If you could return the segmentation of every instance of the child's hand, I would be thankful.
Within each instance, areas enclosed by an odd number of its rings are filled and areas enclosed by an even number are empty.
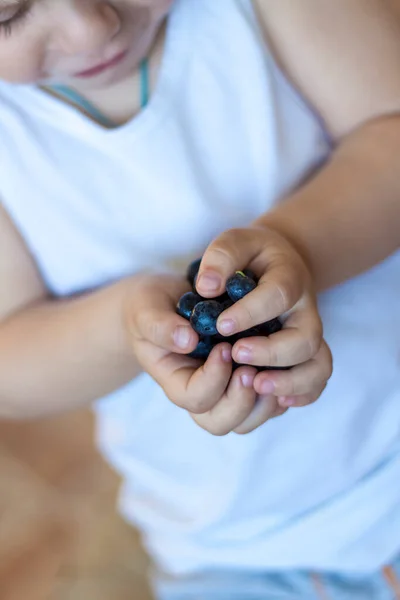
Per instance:
[[[188,283],[182,278],[161,275],[151,276],[135,277],[131,293],[126,298],[124,313],[126,317],[131,342],[136,357],[141,366],[164,390],[169,399],[177,405],[189,411],[197,423],[203,428],[216,435],[224,435],[234,430],[245,433],[257,427],[275,412],[275,402],[271,403],[270,397],[262,399],[255,405],[257,396],[254,386],[254,379],[257,373],[255,367],[245,366],[241,367],[232,375],[231,345],[227,343],[217,344],[204,364],[185,355],[196,348],[199,339],[188,321],[176,314],[176,304],[181,295],[189,289]]]
[[[317,400],[326,386],[332,372],[332,359],[330,351],[322,336],[322,327],[310,273],[303,259],[293,246],[277,232],[263,227],[228,230],[216,239],[204,254],[197,281],[197,290],[204,297],[216,296],[223,292],[226,280],[234,271],[248,267],[255,272],[260,279],[256,289],[221,315],[218,322],[218,331],[226,335],[245,330],[279,316],[284,315],[284,325],[283,330],[269,337],[254,337],[240,340],[233,346],[232,357],[237,362],[256,366],[283,367],[294,366],[289,370],[260,372],[255,377],[254,387],[259,395],[273,394],[276,399],[276,407],[286,408],[294,406],[305,406]]]

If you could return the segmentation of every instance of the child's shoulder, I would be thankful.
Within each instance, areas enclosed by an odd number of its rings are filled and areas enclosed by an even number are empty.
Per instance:
[[[334,0],[304,0],[297,2],[290,0],[252,0],[268,40],[276,53],[276,57],[294,83],[318,111],[335,137],[340,138],[371,119],[397,112],[400,107],[400,11],[395,11],[396,3],[400,6],[399,0]]]

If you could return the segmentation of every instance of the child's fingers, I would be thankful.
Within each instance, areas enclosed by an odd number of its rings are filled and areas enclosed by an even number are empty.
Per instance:
[[[314,307],[300,310],[292,327],[290,317],[281,331],[268,337],[251,337],[240,340],[234,345],[232,353],[233,358],[237,363],[250,364],[255,366],[288,367],[306,362],[311,359],[317,354],[322,343],[322,326],[320,318]]]
[[[149,307],[138,314],[135,320],[136,325],[135,334],[141,340],[145,340],[159,347],[172,352],[184,354],[188,354],[196,348],[199,339],[198,336],[187,321],[172,311],[170,307],[164,311],[162,308]]]
[[[226,280],[237,270],[248,266],[261,250],[262,246],[260,242],[261,235],[257,229],[245,228],[247,229],[234,229],[226,231],[210,244],[203,256],[196,284],[197,291],[204,297],[213,297],[223,293],[225,289]]]
[[[320,350],[317,353],[314,358],[300,365],[294,367],[286,371],[274,371],[262,372],[257,375],[254,383],[255,389],[258,394],[272,393],[279,397],[290,397],[314,394],[320,395],[325,387],[332,373],[332,357],[329,348],[323,340]]]
[[[240,435],[247,434],[264,424],[271,419],[275,418],[284,414],[289,409],[280,407],[276,397],[271,395],[267,395],[265,396],[259,396],[251,413],[234,431],[236,433]]]
[[[199,338],[188,321],[176,314],[176,307],[177,299],[187,290],[180,281],[161,275],[158,282],[151,281],[148,285],[143,285],[128,309],[128,324],[131,335],[140,341],[145,340],[168,351],[185,354],[192,352],[196,347]]]
[[[298,277],[294,270],[286,265],[279,264],[270,266],[267,273],[260,281],[257,288],[225,311],[220,317],[217,324],[219,332],[223,335],[229,335],[246,330],[284,314],[294,307],[299,300],[303,291]]]
[[[199,366],[198,361],[185,357],[167,353],[150,372],[165,392],[168,398],[175,404],[195,414],[201,414],[211,410],[225,393],[232,372],[231,349],[230,344],[222,343],[213,349],[204,365]]]
[[[253,386],[256,370],[248,367],[242,367],[235,372],[225,393],[219,401],[209,412],[202,414],[192,415],[195,421],[198,425],[212,434],[218,436],[222,436],[228,434],[241,424],[248,416],[252,412],[256,398],[256,394]]]
[[[323,391],[326,386],[317,392],[311,394],[307,394],[298,396],[288,396],[278,397],[278,405],[286,410],[290,408],[298,408],[308,406],[316,402],[321,395]]]

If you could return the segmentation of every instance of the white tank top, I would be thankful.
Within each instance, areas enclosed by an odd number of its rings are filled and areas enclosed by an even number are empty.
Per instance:
[[[247,224],[274,205],[327,157],[330,144],[317,118],[284,78],[262,40],[250,0],[177,0],[169,24],[165,53],[157,88],[148,107],[127,125],[106,131],[78,112],[34,87],[0,84],[0,197],[31,250],[50,292],[63,297],[148,268],[185,267],[221,230]],[[320,304],[327,339],[333,349],[335,372],[327,389],[315,406],[291,411],[249,435],[215,438],[197,427],[186,412],[174,406],[146,374],[98,404],[98,445],[125,478],[120,503],[123,513],[143,529],[146,546],[165,569],[178,574],[209,567],[267,569],[288,567],[351,570],[372,570],[392,557],[400,547],[400,253],[372,270],[320,296]]]

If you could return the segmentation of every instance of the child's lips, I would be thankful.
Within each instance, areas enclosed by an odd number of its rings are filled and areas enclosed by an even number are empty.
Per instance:
[[[124,51],[115,56],[113,59],[104,63],[95,66],[89,69],[77,73],[73,76],[80,78],[88,78],[96,76],[107,70],[112,68],[116,66],[124,60],[127,54],[127,51]]]

